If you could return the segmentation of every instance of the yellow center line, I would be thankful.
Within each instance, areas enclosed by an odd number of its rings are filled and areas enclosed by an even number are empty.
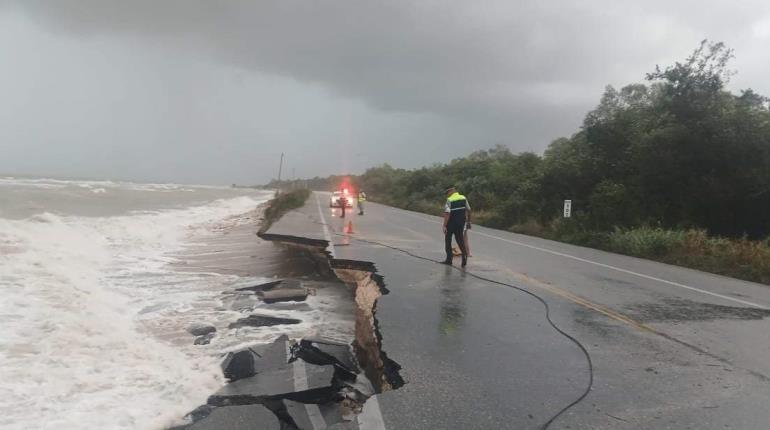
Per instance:
[[[564,289],[555,286],[546,282],[531,277],[525,274],[513,271],[507,268],[502,268],[502,270],[511,274],[514,278],[528,285],[542,289],[584,307],[600,313],[612,319],[631,326],[641,330],[656,334],[662,334],[656,330],[627,316],[602,305],[592,302]]]

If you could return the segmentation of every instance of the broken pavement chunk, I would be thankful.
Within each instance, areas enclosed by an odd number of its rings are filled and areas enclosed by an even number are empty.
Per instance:
[[[347,344],[327,339],[319,338],[305,338],[298,343],[292,346],[291,351],[292,356],[291,362],[299,358],[309,363],[317,365],[334,365],[353,374],[361,372],[351,346]]]
[[[268,291],[257,293],[264,302],[269,303],[288,301],[305,301],[308,295],[307,289],[303,288],[297,288],[287,289],[281,288],[279,289],[275,289]]]
[[[338,392],[339,388],[334,377],[335,371],[332,366],[317,366],[309,364],[304,368],[307,374],[308,389],[295,393],[294,367],[288,364],[283,367],[258,373],[253,376],[235,381],[222,388],[208,399],[208,403],[213,406],[242,405],[260,403],[277,398],[284,398],[305,403],[323,403],[336,400],[341,397]]]
[[[288,417],[287,421],[294,424],[298,429],[305,430],[325,429],[328,427],[326,418],[318,405],[312,404],[305,404],[289,400],[283,400],[282,402],[285,412]],[[338,409],[337,404],[329,404],[334,406]],[[335,421],[339,423],[342,419]]]
[[[237,287],[236,291],[249,291],[253,292],[262,291],[267,291],[274,288],[280,284],[285,281],[282,279],[277,280],[251,286],[238,288]]]
[[[256,405],[222,407],[214,408],[209,415],[183,428],[186,430],[220,430],[224,429],[233,430],[281,430],[282,426],[275,414],[262,405],[254,404]]]
[[[287,335],[282,335],[277,340],[270,344],[251,347],[243,350],[229,353],[228,354],[222,364],[223,372],[226,378],[232,382],[241,379],[253,376],[258,373],[269,370],[278,369],[287,366],[288,359],[285,345],[288,340]]]
[[[307,303],[295,302],[278,302],[271,305],[270,309],[281,310],[287,310],[308,312],[314,310]]]
[[[252,376],[256,373],[255,370],[254,365],[256,358],[254,354],[251,350],[246,349],[240,351],[228,353],[222,365],[224,375],[229,381],[233,381],[246,378]]]
[[[253,314],[247,317],[239,319],[235,322],[230,324],[228,328],[237,328],[250,326],[251,327],[256,327],[271,326],[289,324],[297,324],[301,322],[301,320],[291,318],[273,317],[275,316]]]

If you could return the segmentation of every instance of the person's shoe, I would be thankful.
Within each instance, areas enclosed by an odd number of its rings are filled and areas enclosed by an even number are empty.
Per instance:
[[[463,255],[462,258],[461,268],[462,267],[466,267],[467,263],[467,256]]]
[[[447,265],[451,266],[452,264],[452,260],[450,259],[449,259],[442,261],[441,264]]]

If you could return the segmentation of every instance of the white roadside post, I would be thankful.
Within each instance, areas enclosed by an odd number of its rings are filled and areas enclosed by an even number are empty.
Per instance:
[[[571,209],[572,201],[570,200],[564,200],[564,205],[563,214],[564,218],[570,218],[571,216]]]

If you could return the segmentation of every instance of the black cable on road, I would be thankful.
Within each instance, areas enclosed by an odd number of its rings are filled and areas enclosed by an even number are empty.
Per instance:
[[[546,430],[563,414],[586,398],[592,389],[594,378],[594,373],[592,360],[587,349],[581,342],[558,326],[551,318],[549,304],[543,297],[523,287],[512,284],[491,279],[452,265],[451,268],[462,272],[467,275],[482,281],[507,287],[514,289],[529,295],[534,298],[542,304],[545,310],[545,316],[547,321],[552,328],[561,335],[569,340],[579,348],[585,357],[588,367],[588,373],[589,381],[585,389],[580,396],[560,410],[540,427],[541,430]],[[433,259],[415,254],[407,250],[383,243],[350,236],[334,232],[334,235],[351,238],[354,240],[366,243],[391,249],[405,254],[414,258],[438,264],[442,263]]]

